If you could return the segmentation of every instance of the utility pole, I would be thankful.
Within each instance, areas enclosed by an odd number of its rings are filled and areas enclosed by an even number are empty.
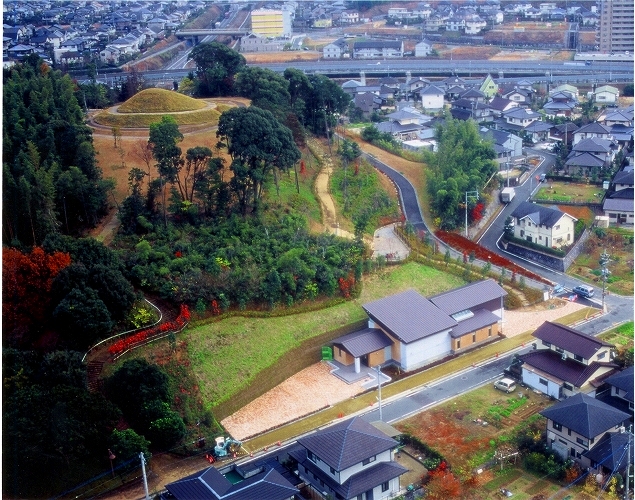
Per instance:
[[[610,256],[605,249],[600,256],[599,263],[601,267],[602,285],[602,311],[605,312],[605,303],[606,287],[606,283],[608,276],[611,272],[607,269],[607,265],[610,260]]]
[[[479,195],[478,191],[466,191],[465,194],[465,237],[468,238],[468,197],[470,198],[474,198],[477,200],[479,199]]]
[[[383,422],[382,411],[381,389],[381,374],[380,367],[378,364],[376,367],[377,372],[378,388],[378,393],[379,415],[379,420]]]
[[[146,471],[145,466],[145,460],[143,452],[140,452],[140,457],[142,469],[143,481],[145,497],[145,500],[150,500],[148,488]]]
[[[632,425],[631,425],[628,432],[629,432],[628,441],[626,452],[627,452],[627,458],[626,479],[624,499],[629,500],[630,477],[631,457],[631,453],[630,451],[631,447]]]

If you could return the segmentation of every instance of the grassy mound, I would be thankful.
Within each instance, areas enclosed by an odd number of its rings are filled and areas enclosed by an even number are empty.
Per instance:
[[[179,93],[162,89],[154,88],[146,89],[133,96],[118,108],[118,113],[162,113],[179,112],[199,110],[208,106],[204,101],[197,100]]]
[[[95,122],[103,126],[111,127],[130,128],[148,128],[153,123],[160,122],[163,114],[149,113],[124,114],[118,113],[110,113],[104,110],[93,118]],[[178,125],[204,125],[213,126],[217,125],[220,115],[232,106],[219,105],[215,108],[210,108],[183,113],[178,113],[172,115]],[[171,115],[167,111],[164,115]]]

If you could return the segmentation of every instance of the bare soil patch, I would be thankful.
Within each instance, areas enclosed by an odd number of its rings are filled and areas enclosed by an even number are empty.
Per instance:
[[[282,424],[312,413],[360,393],[364,391],[362,384],[370,380],[364,380],[350,385],[331,374],[332,367],[326,362],[321,362],[303,370],[230,416],[220,422],[234,438],[241,440],[274,428]]]

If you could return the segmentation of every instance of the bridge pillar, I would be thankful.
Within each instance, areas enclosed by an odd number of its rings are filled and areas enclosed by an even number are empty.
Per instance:
[[[199,37],[198,35],[194,35],[193,38],[193,45],[195,46],[199,44],[200,40],[199,41]]]

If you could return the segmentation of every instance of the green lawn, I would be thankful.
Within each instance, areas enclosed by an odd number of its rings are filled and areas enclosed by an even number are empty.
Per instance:
[[[564,202],[589,203],[600,203],[605,192],[602,188],[594,185],[592,185],[554,181],[555,182],[548,181],[541,184],[541,187],[534,197],[535,201],[545,201],[557,203]]]
[[[427,296],[460,286],[465,283],[459,278],[415,263],[387,268],[364,280],[364,288],[358,299],[321,310],[279,317],[259,318],[236,316],[188,329],[180,337],[187,342],[192,368],[197,378],[206,408],[214,408],[254,382],[262,371],[272,365],[288,351],[298,346],[305,340],[362,320],[367,317],[361,307],[363,303],[411,288],[415,289]],[[263,380],[258,384],[267,386],[267,381]]]

